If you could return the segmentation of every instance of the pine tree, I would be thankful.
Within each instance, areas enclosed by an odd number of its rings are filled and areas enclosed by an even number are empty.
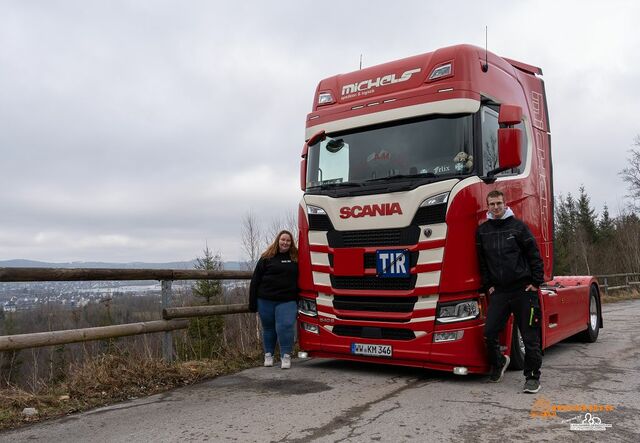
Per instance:
[[[614,221],[610,218],[607,204],[605,202],[600,220],[598,222],[598,236],[599,240],[606,242],[611,240],[615,232],[615,226]]]
[[[554,274],[559,275],[565,275],[575,273],[575,261],[573,247],[575,240],[576,212],[576,207],[575,202],[570,192],[566,198],[560,194],[556,200],[555,206],[554,241]]]
[[[579,197],[577,203],[577,217],[578,227],[583,230],[584,234],[586,234],[586,240],[589,244],[594,243],[597,239],[597,226],[596,222],[597,216],[594,209],[590,205],[590,198],[587,194],[584,185],[581,185],[579,189]]]
[[[191,320],[188,329],[188,334],[191,341],[192,357],[198,359],[218,357],[224,349],[224,319],[221,315],[198,318]],[[212,305],[222,303],[222,287],[219,280],[198,280],[192,287],[192,293],[200,300],[203,305]],[[203,251],[203,256],[196,258],[195,268],[200,270],[219,271],[223,269],[222,260],[220,254],[213,255],[207,244]]]

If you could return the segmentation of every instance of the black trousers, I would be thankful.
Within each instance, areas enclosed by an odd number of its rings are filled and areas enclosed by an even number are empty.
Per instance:
[[[499,341],[499,334],[504,328],[509,316],[513,313],[523,339],[525,347],[524,374],[526,378],[539,379],[542,362],[542,356],[540,338],[540,320],[537,324],[529,325],[532,316],[531,308],[537,309],[537,313],[541,312],[537,291],[526,291],[522,289],[513,291],[503,291],[495,290],[489,299],[488,309],[485,327],[485,338],[487,346],[489,361],[493,367],[497,367],[501,362],[501,355]]]

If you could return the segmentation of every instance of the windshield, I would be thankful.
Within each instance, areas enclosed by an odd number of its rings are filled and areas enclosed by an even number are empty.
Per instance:
[[[328,135],[320,142],[309,147],[307,165],[307,189],[322,187],[362,186],[383,181],[399,181],[411,177],[448,177],[468,174],[474,169],[472,153],[472,135],[473,115],[449,116],[443,116],[381,127],[363,129]]]

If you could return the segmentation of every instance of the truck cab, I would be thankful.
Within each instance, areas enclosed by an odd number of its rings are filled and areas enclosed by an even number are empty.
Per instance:
[[[483,335],[487,298],[482,294],[475,247],[475,230],[486,218],[486,194],[495,188],[501,190],[514,213],[528,224],[540,248],[547,282],[553,279],[553,201],[549,126],[542,69],[495,55],[475,46],[459,45],[321,80],[317,87],[311,112],[307,115],[305,143],[300,168],[300,185],[304,193],[299,208],[300,275],[299,332],[300,348],[313,356],[408,365],[465,373],[488,371]],[[585,328],[589,321],[589,290],[596,280],[580,280],[581,289],[570,296],[576,308],[585,315],[573,315],[557,300],[558,289],[547,287],[549,295],[547,324],[554,318],[556,338]],[[512,338],[511,329],[504,336],[504,344],[510,349]],[[555,278],[556,288],[564,282]],[[596,304],[599,315],[599,295]]]

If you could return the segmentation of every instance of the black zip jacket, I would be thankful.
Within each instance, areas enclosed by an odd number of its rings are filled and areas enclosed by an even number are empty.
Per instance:
[[[478,227],[476,234],[476,247],[483,288],[485,292],[492,286],[497,290],[510,290],[523,289],[529,284],[539,287],[544,281],[544,266],[534,237],[525,223],[512,216],[505,219],[490,219]]]
[[[251,312],[257,312],[257,297],[274,301],[292,301],[297,299],[298,293],[298,288],[297,284],[298,276],[298,263],[291,260],[290,254],[288,253],[279,253],[271,258],[260,258],[254,271],[250,285],[249,308]]]

